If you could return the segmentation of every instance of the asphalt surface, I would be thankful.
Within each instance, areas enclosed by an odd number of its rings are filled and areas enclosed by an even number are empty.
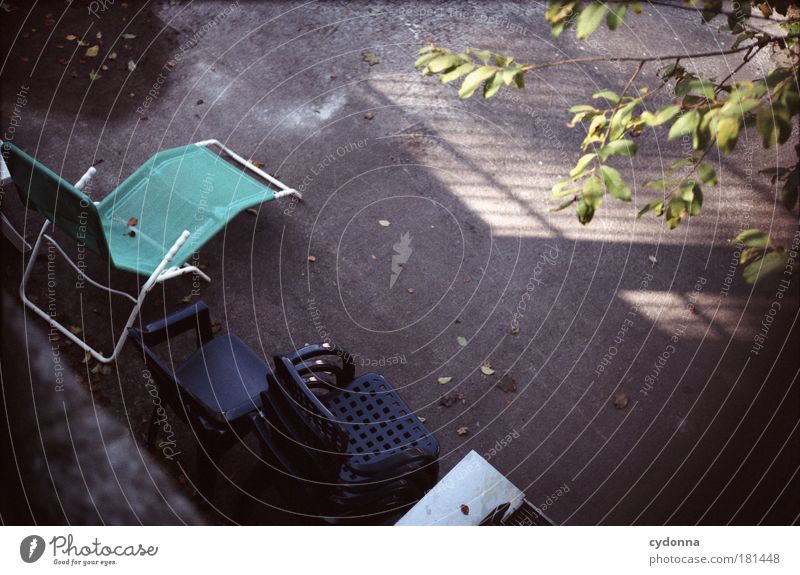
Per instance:
[[[789,155],[761,152],[755,132],[745,133],[732,157],[714,158],[720,178],[718,189],[707,191],[703,214],[671,232],[652,218],[635,219],[636,211],[657,195],[641,184],[686,152],[662,133],[641,135],[637,157],[616,164],[636,185],[632,204],[607,200],[591,224],[582,228],[570,210],[554,213],[548,190],[578,158],[582,130],[567,128],[565,110],[602,88],[621,89],[633,68],[616,64],[588,64],[529,77],[525,91],[506,90],[497,99],[458,101],[455,90],[413,70],[414,53],[428,39],[452,47],[475,46],[510,53],[529,63],[596,54],[666,54],[708,50],[729,40],[686,11],[650,7],[615,34],[603,29],[582,45],[570,32],[553,41],[538,3],[261,3],[241,2],[116,2],[92,15],[87,2],[2,5],[2,128],[23,148],[72,181],[100,160],[91,193],[98,200],[158,150],[214,137],[305,194],[303,203],[282,199],[240,216],[201,250],[201,261],[213,282],[196,286],[189,277],[172,281],[152,294],[142,314],[148,321],[202,298],[218,322],[266,357],[327,337],[356,354],[360,371],[379,370],[396,386],[441,442],[443,474],[471,449],[485,455],[558,524],[796,523],[800,514],[798,352],[796,275],[757,355],[753,343],[776,300],[777,284],[745,285],[730,239],[749,226],[770,229],[778,242],[791,243],[798,219],[774,201],[774,192],[757,171]],[[277,495],[259,474],[258,449],[251,436],[221,462],[226,477],[206,513],[212,522],[312,522],[292,514],[293,502]],[[76,348],[63,344],[64,353],[98,403],[107,406],[140,441],[151,409],[139,355],[127,344],[110,375],[93,373]],[[128,312],[125,303],[90,288],[74,290],[74,273],[55,262],[57,314],[107,351]],[[182,463],[163,462],[191,495],[194,442],[186,428],[175,422]],[[4,213],[31,238],[42,220],[24,210],[11,188],[3,199]],[[133,293],[139,280],[88,256],[89,274]],[[4,242],[3,289],[15,294],[23,260]],[[722,77],[737,61],[720,59],[698,63],[699,68]],[[99,56],[88,59],[68,34],[100,45]],[[44,271],[30,287],[43,302],[48,296]],[[641,82],[655,81],[655,67],[646,67]],[[761,54],[750,66],[769,67],[769,56]],[[627,396],[627,406],[614,407],[615,394]],[[43,326],[28,314],[26,330]]]

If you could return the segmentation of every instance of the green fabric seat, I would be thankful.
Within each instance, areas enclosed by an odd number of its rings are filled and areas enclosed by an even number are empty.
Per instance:
[[[274,199],[275,192],[206,148],[192,144],[159,152],[153,156],[99,203],[98,209],[114,267],[146,275],[152,272],[183,230],[191,231],[189,239],[173,260],[173,265],[178,266],[190,259],[193,252],[199,249],[241,211],[267,201]],[[136,225],[129,227],[130,218],[136,218]]]
[[[185,229],[192,234],[171,262],[174,267],[184,263],[241,211],[275,198],[276,192],[206,148],[192,144],[159,152],[153,156],[96,205],[83,193],[12,144],[7,142],[9,169],[24,201],[28,200],[39,212],[75,239],[100,255],[108,255],[114,267],[147,276],[155,270],[169,249]]]

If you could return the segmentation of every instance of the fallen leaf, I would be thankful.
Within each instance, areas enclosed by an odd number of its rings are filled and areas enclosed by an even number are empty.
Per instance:
[[[465,504],[461,504],[460,507],[461,512],[465,515],[469,515],[470,511],[469,507]]]
[[[95,38],[99,40],[102,39],[102,33],[101,31],[97,31]]]
[[[456,404],[458,400],[456,396],[451,394],[451,395],[442,396],[438,404],[446,408],[451,407]]]
[[[127,224],[129,227],[133,227],[137,225],[138,223],[138,219],[135,217],[130,217],[127,223]]]
[[[128,70],[131,72],[133,72],[136,68],[136,63],[131,59],[129,59],[127,65]]]
[[[444,385],[451,383],[451,382],[453,378],[451,377],[440,377],[436,380],[439,384]]]
[[[92,357],[90,353],[86,352],[85,351],[84,357],[81,361],[80,363],[83,364],[87,364],[91,361]]]
[[[653,255],[649,255],[648,258],[650,262],[651,262],[653,266],[657,263],[657,258]]]
[[[108,60],[116,60],[117,58],[117,53],[115,52],[111,52],[107,57]]]
[[[73,34],[69,34],[65,36],[65,39],[68,41],[75,41],[77,38],[77,36]]]
[[[362,53],[362,60],[367,63],[371,66],[379,64],[380,60],[378,56],[372,50],[368,50]]]
[[[378,222],[381,226],[386,227],[391,226],[390,221],[383,219],[381,220],[378,221]]]
[[[136,237],[136,232],[134,230],[130,230],[127,235],[130,237]]]
[[[201,105],[205,102],[204,101],[203,99],[199,99],[196,101],[196,105]]]
[[[88,77],[93,81],[94,81],[99,79],[103,77],[93,69],[89,72]]]
[[[418,420],[422,423],[424,423],[426,422],[426,418],[421,416],[417,416]]]
[[[407,292],[410,294],[411,294],[415,293],[415,289],[413,288],[407,288]]]
[[[616,409],[624,409],[628,405],[629,399],[626,393],[615,393],[613,400],[613,404]]]
[[[456,432],[459,436],[463,436],[469,433],[469,428],[465,426],[464,426],[457,428]]]
[[[374,119],[374,114],[370,112],[366,112],[363,117],[367,120],[371,120]]]
[[[122,38],[128,40],[135,39],[137,35],[133,34],[127,33],[126,34],[122,34]]]
[[[90,45],[89,43],[79,39],[77,43],[78,47],[85,47]]]
[[[310,256],[308,256],[308,261],[314,263],[312,262],[316,262],[316,257],[312,255]]]
[[[520,328],[518,327],[512,327],[510,331],[510,332],[512,335],[516,335],[520,333]]]
[[[94,45],[92,46],[86,50],[84,57],[96,57],[98,54],[99,50],[99,46],[98,45]]]
[[[458,335],[457,340],[458,345],[462,347],[466,347],[468,343],[468,340],[463,336],[459,336]]]
[[[189,294],[180,299],[180,303],[188,303],[190,302],[192,297],[191,294]]]
[[[491,366],[489,362],[485,362],[480,366],[480,371],[485,375],[489,376],[494,374],[495,372],[496,371],[491,368]]]
[[[82,328],[76,325],[70,325],[69,327],[69,331],[74,335],[79,335],[83,332]]]
[[[510,374],[506,374],[497,382],[496,386],[504,392],[508,393],[515,392],[517,389],[516,381]]]
[[[216,334],[222,331],[222,327],[221,323],[217,322],[211,325],[211,328],[212,334]]]
[[[260,169],[264,167],[264,163],[251,159],[249,159],[248,162],[255,167]]]

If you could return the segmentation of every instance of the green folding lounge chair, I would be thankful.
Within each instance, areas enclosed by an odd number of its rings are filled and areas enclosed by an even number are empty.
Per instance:
[[[95,173],[94,166],[73,186],[11,143],[3,142],[2,155],[24,203],[47,218],[29,255],[20,288],[20,295],[25,305],[100,362],[112,362],[124,344],[128,333],[147,295],[157,283],[191,272],[210,282],[209,276],[188,262],[197,251],[241,211],[268,201],[289,195],[301,198],[300,193],[267,174],[215,140],[205,141],[162,151],[154,155],[100,202],[93,202],[82,190]],[[111,355],[106,356],[90,346],[26,297],[26,287],[44,241],[53,245],[86,281],[109,292],[126,297],[135,304]],[[112,267],[148,277],[137,296],[102,285],[87,277],[81,267],[74,262],[47,232],[50,225],[56,226],[78,243],[79,249],[85,248],[107,259]],[[210,150],[211,145],[217,147],[231,162]],[[248,172],[268,182],[272,187],[263,184]]]

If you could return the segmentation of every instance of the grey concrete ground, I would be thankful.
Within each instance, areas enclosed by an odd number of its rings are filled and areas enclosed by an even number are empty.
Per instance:
[[[671,232],[652,219],[635,220],[635,212],[657,194],[640,185],[682,154],[680,142],[667,142],[664,133],[641,135],[639,156],[618,166],[638,183],[632,204],[607,201],[590,226],[581,227],[570,210],[553,214],[549,186],[567,173],[579,154],[582,130],[566,128],[565,109],[601,88],[620,89],[632,70],[622,65],[585,65],[528,77],[528,88],[490,100],[458,101],[454,90],[413,71],[414,52],[428,39],[451,47],[476,46],[508,52],[529,63],[594,54],[663,54],[705,50],[729,40],[688,12],[650,6],[615,35],[603,29],[582,45],[569,33],[553,41],[544,21],[544,3],[263,3],[241,2],[116,2],[91,17],[85,3],[3,3],[2,128],[16,115],[14,141],[74,181],[90,164],[103,160],[91,193],[99,199],[158,149],[215,137],[306,193],[303,204],[284,200],[263,205],[257,215],[242,214],[201,251],[213,283],[198,288],[216,319],[266,357],[327,337],[358,354],[362,368],[384,372],[435,433],[442,446],[443,473],[473,448],[489,459],[557,522],[569,524],[795,523],[800,513],[798,355],[796,276],[759,355],[751,353],[755,336],[775,299],[776,285],[747,286],[732,265],[731,237],[749,226],[770,229],[778,240],[791,243],[798,217],[776,204],[769,184],[754,172],[777,161],[759,150],[756,133],[746,132],[735,155],[717,161],[721,185],[707,193],[703,215]],[[257,448],[250,437],[221,464],[228,477],[208,514],[212,522],[305,522],[291,514],[293,501],[279,498],[258,475]],[[93,374],[73,346],[67,354],[98,402],[108,406],[139,440],[144,435],[150,404],[144,389],[141,359],[129,344],[109,376]],[[70,289],[74,279],[63,266],[56,269],[58,314],[106,350],[127,309],[98,291]],[[147,321],[179,308],[195,287],[183,278],[154,293],[143,314]],[[8,191],[2,208],[30,237],[41,224]],[[21,276],[22,259],[4,243],[3,287],[13,293]],[[138,279],[106,270],[105,263],[91,258],[89,273],[132,292]],[[83,61],[68,33],[93,39],[101,32],[100,56]],[[411,254],[392,285],[392,255],[406,233]],[[722,77],[736,62],[722,59],[697,65]],[[192,438],[183,428],[177,437],[188,466],[194,450]],[[506,372],[517,388],[505,392],[494,383]],[[613,397],[627,393],[628,406],[615,409]],[[488,360],[496,374],[484,375],[479,367]],[[646,68],[642,81],[654,80],[655,68]],[[31,289],[46,298],[43,281]],[[516,313],[520,333],[510,333]],[[369,50],[380,63],[365,62]],[[769,66],[766,56],[752,66]]]

